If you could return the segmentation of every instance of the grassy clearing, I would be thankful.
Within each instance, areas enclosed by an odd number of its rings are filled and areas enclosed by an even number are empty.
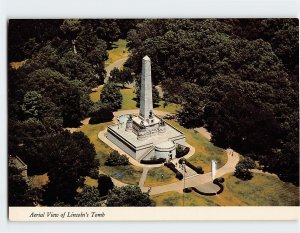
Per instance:
[[[121,93],[123,98],[122,102],[122,106],[121,110],[125,110],[136,109],[136,101],[134,99],[136,95],[135,96],[134,89],[132,88],[123,88],[125,89],[121,89]]]
[[[22,60],[24,61],[16,62],[11,62],[10,65],[12,68],[17,70],[18,69],[24,65],[25,64],[27,60]]]
[[[98,138],[98,132],[104,130],[109,125],[113,122],[106,122],[108,123],[103,123],[92,125],[85,125],[79,128],[79,131],[82,131],[90,140],[94,144],[96,152],[96,157],[100,163],[100,171],[121,181],[122,182],[130,184],[138,184],[140,178],[142,173],[142,168],[137,167],[133,165],[121,166],[110,167],[104,165],[106,159],[109,153],[113,150]],[[93,182],[91,179],[85,182]]]
[[[152,197],[150,198],[156,202],[156,206],[183,206],[183,194],[174,191],[170,191],[165,193],[151,196]],[[190,192],[192,193],[184,193],[184,206],[217,206],[215,205],[217,204],[210,200],[206,197],[203,198],[198,196],[200,195],[194,192]]]
[[[127,42],[126,40],[120,39],[118,41],[113,43],[113,49],[109,50],[108,51],[108,60],[105,61],[105,66],[107,66],[120,59],[128,57],[129,55],[128,49],[126,48]]]
[[[172,183],[178,181],[176,178],[174,173],[168,168],[164,166],[163,167],[153,168],[152,168],[148,171],[146,179],[144,185],[149,187],[163,185],[167,183]],[[162,176],[163,174],[163,178]]]
[[[42,186],[47,184],[49,179],[47,173],[46,173],[42,175],[36,175],[27,177],[29,178],[29,185],[34,188],[41,188]]]
[[[179,105],[174,103],[170,103],[166,106],[164,108],[164,102],[162,99],[159,103],[159,106],[154,108],[157,110],[164,111],[175,114],[179,109]]]
[[[104,86],[101,86],[97,88],[96,87],[95,91],[94,91],[91,93],[89,95],[92,102],[98,102],[100,99],[100,94],[103,87]]]
[[[247,181],[243,181],[238,179],[232,175],[228,175],[225,179],[225,188],[229,191],[226,191],[235,194],[245,205],[256,206],[299,206],[299,188],[289,183],[284,182],[280,180],[277,176],[264,174],[256,173],[251,180]]]
[[[97,179],[94,179],[88,176],[86,176],[85,179],[84,184],[90,186],[94,187],[98,187],[98,183]]]
[[[196,166],[200,166],[203,168],[204,172],[210,172],[211,168],[211,160],[213,159],[218,161],[218,167],[222,166],[227,162],[227,158],[226,151],[220,148],[215,146],[207,139],[196,131],[192,129],[187,129],[180,125],[179,124],[179,123],[172,120],[167,120],[168,124],[169,123],[178,129],[182,132],[183,132],[186,137],[186,141],[195,148],[195,154],[187,160]]]

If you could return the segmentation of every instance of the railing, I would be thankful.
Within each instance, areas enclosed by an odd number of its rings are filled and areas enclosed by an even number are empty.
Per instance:
[[[146,156],[150,154],[155,148],[155,146],[152,146],[149,150],[144,153],[138,160],[139,161],[143,160]]]

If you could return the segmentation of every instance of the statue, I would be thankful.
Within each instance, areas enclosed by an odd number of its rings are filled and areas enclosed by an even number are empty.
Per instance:
[[[149,113],[149,118],[153,118],[153,113],[151,109]]]
[[[160,121],[160,125],[163,126],[165,126],[165,122],[162,118]]]
[[[128,121],[132,121],[132,115],[130,114],[128,118]]]
[[[145,129],[144,121],[142,120],[140,123],[140,127],[141,129]]]

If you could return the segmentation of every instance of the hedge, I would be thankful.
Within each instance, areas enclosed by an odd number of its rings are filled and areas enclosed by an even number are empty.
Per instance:
[[[164,158],[159,158],[157,159],[145,160],[141,160],[140,163],[145,164],[160,164],[165,162],[167,160]]]
[[[186,147],[182,150],[176,150],[176,158],[180,158],[188,154],[190,150],[190,148],[188,147]]]
[[[175,174],[177,179],[182,180],[183,178],[183,174],[176,169],[174,164],[170,162],[166,163],[164,163],[164,167],[165,166],[172,170]]]
[[[215,184],[218,184],[219,182],[219,184],[224,182],[226,180],[222,177],[220,177],[213,180],[214,185]]]
[[[193,170],[198,174],[203,174],[204,172],[202,168],[201,167],[197,167],[192,164],[186,160],[185,161],[185,165],[189,167]],[[179,162],[181,165],[183,161],[183,159],[180,159]]]

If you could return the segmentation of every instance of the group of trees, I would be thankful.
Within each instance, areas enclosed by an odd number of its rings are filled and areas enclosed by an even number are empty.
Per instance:
[[[230,147],[249,157],[259,161],[266,170],[277,173],[281,179],[298,184],[299,180],[299,141],[298,74],[299,52],[298,34],[299,28],[297,19],[178,19],[152,20],[148,19],[138,23],[135,28],[128,32],[128,45],[131,55],[125,65],[131,69],[137,74],[141,72],[141,59],[146,53],[152,60],[152,77],[154,84],[161,84],[164,92],[164,99],[168,102],[174,102],[181,105],[179,116],[180,123],[186,127],[194,127],[205,126],[212,134],[212,141],[217,145],[225,148]]]
[[[37,175],[47,173],[49,178],[47,186],[40,190],[43,194],[39,201],[46,205],[76,205],[77,189],[83,177],[98,171],[99,164],[95,157],[95,150],[88,138],[81,133],[69,133],[64,131],[64,127],[77,127],[85,117],[91,116],[95,122],[110,121],[113,117],[112,111],[105,99],[111,98],[108,93],[107,97],[103,98],[103,104],[93,104],[88,96],[92,88],[103,83],[105,75],[104,62],[107,58],[107,49],[111,47],[113,41],[127,34],[128,28],[126,23],[135,26],[135,20],[125,20],[121,22],[117,20],[101,20],[59,19],[57,20],[10,20],[8,27],[8,130],[8,153],[20,157],[28,166],[28,175]],[[9,172],[9,192],[11,196],[9,205],[18,205],[21,201],[25,205],[33,205],[32,199],[30,199],[31,189],[14,167]],[[10,65],[11,62],[22,62],[23,65],[17,68]]]

